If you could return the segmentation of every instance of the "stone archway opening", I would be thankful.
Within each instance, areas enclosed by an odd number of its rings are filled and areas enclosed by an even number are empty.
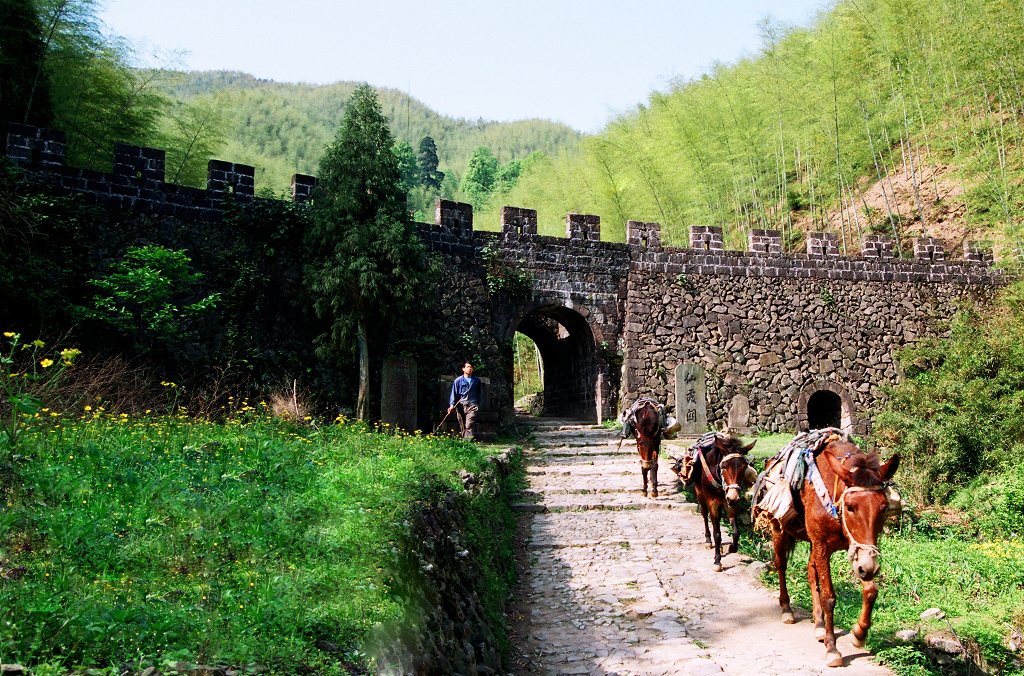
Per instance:
[[[555,305],[548,305],[531,310],[519,323],[515,330],[534,343],[540,361],[539,370],[542,375],[542,404],[539,415],[566,417],[592,421],[596,419],[596,406],[598,367],[596,344],[593,332],[585,318],[573,309]]]
[[[819,381],[808,384],[798,398],[797,429],[803,431],[831,427],[839,428],[849,433],[864,433],[857,422],[854,401],[849,391],[840,384],[829,381]]]
[[[513,352],[512,356],[513,372],[513,399],[515,408],[517,412],[529,415],[541,415],[543,408],[543,362],[539,348],[533,340],[523,333],[516,331],[513,338]]]
[[[808,425],[810,429],[818,429],[827,427],[842,428],[842,402],[838,394],[824,389],[811,395],[808,401],[807,408]]]

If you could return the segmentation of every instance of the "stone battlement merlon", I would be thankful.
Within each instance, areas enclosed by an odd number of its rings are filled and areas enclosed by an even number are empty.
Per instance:
[[[111,173],[106,173],[66,166],[66,138],[63,131],[12,123],[7,127],[5,150],[7,157],[27,171],[47,175],[43,182],[53,187],[92,195],[93,201],[112,206],[186,217],[212,218],[218,216],[217,209],[227,194],[239,200],[253,199],[255,191],[255,167],[218,160],[209,160],[206,190],[165,182],[165,150],[122,144],[115,146]],[[316,184],[315,177],[295,173],[292,180],[292,199],[297,202],[306,201],[311,197]]]

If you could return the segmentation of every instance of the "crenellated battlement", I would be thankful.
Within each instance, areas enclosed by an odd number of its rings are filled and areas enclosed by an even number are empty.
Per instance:
[[[899,259],[893,238],[872,233],[863,237],[859,256],[841,256],[838,234],[812,231],[805,236],[805,253],[786,253],[779,230],[754,229],[749,232],[747,252],[726,251],[722,226],[693,225],[689,229],[689,248],[663,247],[660,223],[631,220],[626,223],[626,243],[600,243],[604,246],[628,248],[640,266],[681,266],[696,274],[789,276],[887,281],[953,281],[960,279],[967,283],[1001,283],[1002,275],[995,270],[980,271],[993,265],[991,247],[981,242],[965,241],[961,261],[948,261],[942,241],[933,237],[912,240],[913,259]],[[6,136],[6,155],[38,180],[55,188],[85,194],[98,204],[184,218],[217,219],[226,200],[250,201],[255,196],[255,167],[219,160],[209,160],[206,190],[165,183],[165,150],[120,144],[115,147],[111,173],[68,167],[65,162],[65,135],[61,131],[11,123]],[[475,240],[472,205],[441,199],[436,202],[434,224],[418,224],[419,231],[431,247],[443,253],[473,256]],[[539,236],[537,210],[506,205],[501,209],[500,236],[504,246],[554,246],[558,238]],[[598,215],[572,213],[565,215],[565,246],[592,249],[601,239],[601,223]],[[298,203],[312,198],[316,185],[316,177],[296,173],[292,179],[292,200]]]
[[[242,201],[254,199],[255,191],[255,167],[221,160],[209,160],[206,190],[165,182],[165,150],[122,144],[115,146],[111,172],[106,173],[66,166],[65,135],[62,131],[9,123],[6,138],[6,156],[30,173],[36,174],[36,179],[54,188],[88,195],[95,203],[121,208],[145,211],[185,218],[209,219],[218,217],[224,201],[229,198]],[[298,174],[292,178],[292,199],[297,202],[309,200],[316,185],[316,177]]]
[[[546,409],[551,415],[614,417],[618,401],[647,394],[674,406],[683,392],[669,382],[680,366],[706,371],[708,424],[717,427],[727,421],[763,430],[782,430],[809,423],[808,399],[821,390],[840,394],[844,427],[866,431],[869,413],[883,395],[881,386],[898,379],[897,348],[936,334],[962,304],[985,305],[1007,276],[994,265],[991,247],[982,242],[964,242],[962,260],[949,260],[943,242],[929,237],[901,243],[878,233],[863,237],[859,251],[846,256],[835,233],[807,232],[804,251],[787,252],[780,230],[750,229],[746,251],[726,250],[722,226],[690,226],[688,246],[665,246],[660,223],[628,220],[625,242],[601,241],[601,221],[598,215],[572,213],[565,215],[565,237],[540,235],[536,209],[503,206],[497,231],[474,232],[473,205],[438,199],[433,222],[414,224],[427,247],[444,258],[444,282],[434,290],[434,304],[410,331],[438,338],[440,360],[450,365],[465,357],[462,341],[450,341],[452,326],[464,327],[488,364],[512,364],[507,351],[516,330],[532,337],[544,356]],[[209,161],[205,190],[167,183],[164,150],[118,144],[110,173],[67,167],[63,132],[12,124],[6,136],[6,155],[24,169],[25,180],[59,193],[77,193],[108,209],[88,241],[98,259],[116,257],[135,241],[157,241],[202,254],[227,242],[245,248],[251,232],[223,227],[219,220],[227,204],[256,200],[254,167],[220,160]],[[276,234],[283,246],[274,246],[283,297],[301,292],[302,219],[290,231]],[[526,273],[530,289],[514,296],[489,283],[496,246],[504,263]],[[511,417],[513,390],[511,372],[491,370],[491,404]],[[292,201],[305,202],[315,196],[316,178],[296,173],[292,180]]]

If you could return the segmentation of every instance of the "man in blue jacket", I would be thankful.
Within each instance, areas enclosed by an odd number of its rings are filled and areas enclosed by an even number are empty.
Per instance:
[[[476,416],[479,409],[481,386],[481,380],[472,375],[474,370],[473,365],[467,360],[462,367],[462,375],[454,380],[451,390],[448,413],[457,408],[461,409],[457,414],[462,422],[464,439],[474,441],[476,434]]]

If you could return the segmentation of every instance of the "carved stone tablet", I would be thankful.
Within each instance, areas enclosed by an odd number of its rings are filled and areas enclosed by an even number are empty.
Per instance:
[[[705,387],[704,370],[700,365],[692,363],[680,363],[675,370],[676,415],[682,425],[681,434],[690,435],[701,434],[707,430],[706,393]]]
[[[408,431],[416,430],[417,418],[417,367],[414,360],[402,357],[389,356],[384,359],[382,381],[381,414],[382,421]]]

